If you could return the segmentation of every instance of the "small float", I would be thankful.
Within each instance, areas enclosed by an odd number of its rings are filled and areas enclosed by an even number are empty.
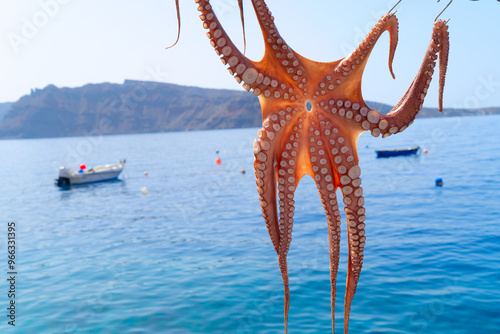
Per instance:
[[[60,167],[59,172],[59,176],[56,180],[56,186],[65,187],[73,185],[81,185],[102,182],[117,180],[118,177],[124,168],[126,160],[122,159],[119,164],[109,164],[102,166],[97,166],[92,168],[88,168],[84,164],[80,165],[80,168],[77,172],[75,169],[66,167]]]
[[[386,158],[400,156],[406,156],[413,155],[417,154],[420,149],[420,147],[419,146],[416,146],[412,147],[400,149],[386,150],[376,150],[377,158]]]

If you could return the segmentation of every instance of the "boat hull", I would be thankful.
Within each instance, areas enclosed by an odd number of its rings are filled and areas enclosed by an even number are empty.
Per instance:
[[[122,170],[118,170],[120,171],[107,172],[95,173],[83,174],[83,172],[81,176],[75,176],[70,178],[71,185],[79,185],[83,184],[103,182],[115,180],[117,179]]]
[[[387,158],[401,156],[406,156],[413,155],[417,154],[420,148],[418,146],[409,148],[405,149],[387,150],[376,150],[377,158]]]

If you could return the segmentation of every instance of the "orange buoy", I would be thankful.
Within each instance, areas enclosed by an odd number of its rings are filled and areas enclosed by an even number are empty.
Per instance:
[[[216,158],[215,162],[216,162],[217,165],[220,165],[221,163],[221,159],[220,158]]]
[[[424,154],[427,154],[428,152],[428,150],[426,149],[424,149]]]

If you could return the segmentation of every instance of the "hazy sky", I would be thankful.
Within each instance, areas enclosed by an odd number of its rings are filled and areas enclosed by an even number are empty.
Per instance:
[[[211,47],[203,29],[194,0],[181,0],[182,31],[180,43],[174,49],[164,50],[176,38],[175,0],[0,0],[0,56],[0,102],[15,101],[33,88],[42,88],[50,84],[62,87],[75,87],[90,83],[110,82],[122,83],[124,79],[151,80],[210,88],[243,89],[229,75]],[[444,107],[477,107],[500,106],[500,3],[495,0],[455,0],[441,18],[449,19],[451,46]],[[302,55],[318,61],[332,61],[343,57],[356,48],[376,22],[396,1],[354,0],[309,1],[289,0],[268,0],[267,3],[274,15],[278,29],[289,45]],[[438,3],[434,0],[404,0],[398,7],[400,37],[394,63],[396,81],[391,78],[387,64],[389,46],[387,33],[380,39],[366,67],[363,85],[364,99],[394,104],[403,96],[417,72],[430,39],[434,18],[449,1],[443,0]],[[234,41],[242,48],[242,37],[237,0],[212,0],[213,7]],[[247,56],[256,61],[263,55],[263,43],[250,0],[245,0],[248,48]],[[435,107],[437,103],[437,72],[426,99],[426,106]]]

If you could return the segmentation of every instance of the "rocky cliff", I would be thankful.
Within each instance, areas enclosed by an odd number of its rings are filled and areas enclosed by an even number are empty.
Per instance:
[[[261,123],[261,114],[258,99],[250,93],[237,91],[195,88],[163,83],[131,81],[125,81],[124,84],[90,84],[76,88],[59,88],[52,85],[34,91],[11,104],[0,104],[0,138],[28,138],[112,134],[141,133],[251,127],[259,127]],[[500,113],[500,108],[492,108],[477,110],[468,110],[448,109],[441,115],[436,109],[424,108],[418,117],[496,114]],[[370,102],[370,106],[384,113],[392,109],[387,105]]]

